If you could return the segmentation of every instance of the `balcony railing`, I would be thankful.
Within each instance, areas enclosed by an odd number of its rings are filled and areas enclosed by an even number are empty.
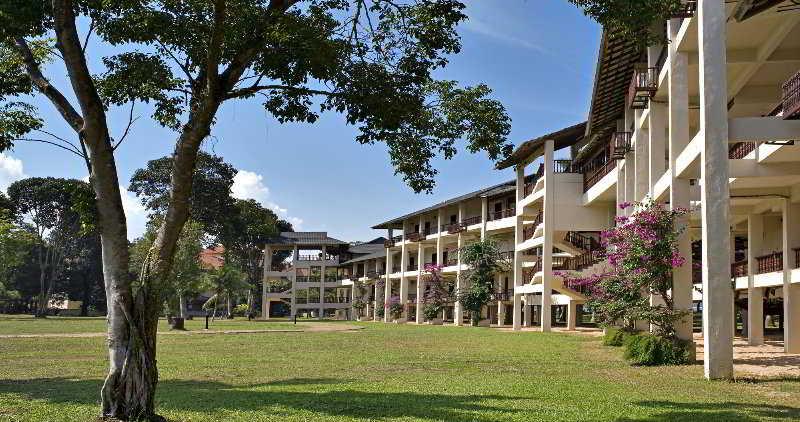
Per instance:
[[[658,88],[658,76],[656,67],[648,67],[645,65],[640,64],[635,66],[628,92],[628,106],[633,109],[643,109],[647,108],[649,101],[655,94]]]
[[[532,238],[533,238],[536,228],[537,225],[533,224],[535,225],[530,225],[523,228],[523,240],[528,240]]]
[[[322,254],[314,254],[312,255],[298,255],[297,260],[300,261],[315,261],[330,260],[334,260],[336,256],[328,254],[324,255]]]
[[[572,160],[554,160],[554,173],[580,173],[580,170],[577,165],[573,164]]]
[[[799,71],[782,85],[782,99],[783,119],[796,119],[800,118],[800,71]]]
[[[523,195],[526,197],[531,194],[532,194],[535,188],[537,182],[544,174],[544,165],[541,163],[537,170],[533,175],[529,176],[523,188]]]
[[[795,268],[800,268],[800,248],[794,248],[795,256]]]
[[[445,261],[446,266],[453,266],[458,265],[458,251],[456,250],[451,250],[447,251],[447,257],[448,257]]]
[[[513,261],[514,259],[514,251],[503,251],[499,253],[500,260],[501,259],[508,261]]]
[[[386,248],[390,248],[395,246],[395,241],[391,239],[388,239],[384,241],[384,247]]]
[[[746,260],[735,262],[731,264],[731,277],[735,278],[740,277],[744,277],[748,275],[748,261]]]
[[[583,174],[583,187],[585,193],[593,186],[614,170],[616,169],[616,161],[612,160],[608,160],[605,164],[598,168],[592,170]]]
[[[464,226],[468,226],[478,224],[482,222],[482,217],[480,216],[473,216],[475,217],[470,217],[463,220],[462,219],[462,223]]]
[[[624,159],[626,154],[632,150],[632,133],[623,131],[621,132],[615,132],[612,136],[610,143],[610,150],[611,158],[618,159]]]
[[[743,159],[749,154],[756,149],[756,143],[751,141],[746,142],[739,142],[732,144],[729,148],[729,159]]]
[[[697,8],[697,0],[684,0],[681,5],[671,16],[673,18],[690,18],[694,16],[696,12]]]
[[[499,220],[505,218],[512,217],[516,215],[516,208],[507,208],[507,209],[499,211],[490,212],[487,218],[489,222],[490,221]]]
[[[424,237],[421,233],[417,232],[407,232],[409,233],[405,233],[405,237],[408,241],[415,242],[421,241]]]
[[[757,262],[757,274],[761,274],[773,272],[782,271],[783,269],[783,252],[774,252],[774,253],[762,256],[756,258]]]
[[[601,248],[599,241],[592,237],[578,232],[572,231],[568,231],[565,237],[566,241],[576,247],[582,250],[587,251],[597,250]]]
[[[418,269],[418,265],[414,263],[415,264],[408,264],[407,267],[407,271],[416,271]]]
[[[462,223],[450,223],[452,224],[443,225],[442,227],[442,231],[445,231],[450,234],[455,234],[463,231],[466,230],[466,226]]]
[[[494,292],[492,296],[493,296],[493,300],[498,301],[508,301],[513,300],[513,296],[514,296],[513,290],[508,289],[510,290],[503,290]]]

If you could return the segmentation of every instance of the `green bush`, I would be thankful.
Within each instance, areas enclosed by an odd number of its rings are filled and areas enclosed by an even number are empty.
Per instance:
[[[441,305],[430,303],[432,304],[426,304],[423,308],[423,313],[427,321],[433,320],[437,318],[441,315],[441,309],[442,309]]]
[[[640,335],[628,336],[625,341],[625,351],[624,356],[631,364],[639,366],[681,365],[690,363],[690,343],[686,341],[677,339],[669,339],[649,334],[642,334]]]
[[[607,346],[620,347],[624,345],[627,338],[632,336],[636,336],[637,333],[622,329],[618,328],[614,328],[608,327],[606,330],[603,340],[603,345]]]
[[[238,304],[240,305],[236,305],[232,311],[232,316],[237,316],[241,317],[246,316],[249,310],[249,306],[246,304]]]

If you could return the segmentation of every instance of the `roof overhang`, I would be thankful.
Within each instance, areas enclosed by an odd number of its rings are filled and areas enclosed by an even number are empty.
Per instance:
[[[537,138],[526,141],[519,145],[509,157],[499,162],[496,166],[497,170],[505,169],[523,163],[529,162],[532,156],[536,157],[543,154],[545,142],[548,140],[554,141],[556,150],[571,146],[581,141],[585,135],[587,122],[583,122]]]

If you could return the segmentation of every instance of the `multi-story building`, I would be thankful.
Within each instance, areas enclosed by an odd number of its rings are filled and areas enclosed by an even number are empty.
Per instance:
[[[737,303],[750,345],[764,342],[765,308],[771,320],[779,319],[785,351],[800,354],[800,144],[800,12],[787,2],[770,0],[748,1],[701,0],[684,2],[684,9],[660,27],[667,42],[645,48],[607,31],[602,36],[588,121],[524,143],[497,168],[515,168],[517,181],[478,191],[375,226],[389,231],[383,289],[378,282],[373,295],[378,306],[396,295],[404,305],[403,320],[422,322],[423,266],[429,263],[442,263],[445,275],[456,279],[457,288],[463,288],[463,267],[457,250],[474,239],[497,238],[514,258],[510,285],[498,280],[497,311],[485,315],[502,324],[510,312],[514,329],[533,323],[549,331],[555,306],[566,306],[571,327],[584,296],[564,286],[558,270],[593,273],[604,269],[597,233],[614,225],[614,217],[631,212],[617,205],[651,198],[675,208],[691,209],[679,242],[686,264],[674,270],[672,296],[676,308],[692,309],[694,300],[701,299],[705,375],[710,378],[731,378]],[[694,337],[691,317],[678,324],[678,335],[689,341]],[[460,325],[465,314],[456,302],[448,314]],[[536,171],[526,171],[534,163]]]
[[[499,168],[516,167],[517,179],[516,253],[538,244],[543,245],[540,271],[533,277],[515,277],[517,294],[540,284],[545,291],[558,288],[562,282],[552,271],[566,265],[550,252],[564,249],[558,243],[566,230],[578,231],[586,240],[594,238],[593,232],[613,225],[613,216],[628,213],[616,205],[651,198],[672,206],[692,209],[679,245],[682,256],[694,259],[675,270],[672,294],[676,308],[691,309],[695,287],[702,292],[705,373],[708,378],[731,378],[736,304],[745,305],[740,311],[750,344],[760,344],[764,338],[765,304],[782,303],[782,307],[769,306],[781,323],[785,352],[800,353],[800,156],[800,120],[800,12],[782,7],[782,1],[741,1],[704,0],[687,2],[685,11],[664,24],[666,43],[642,49],[610,32],[603,33],[589,118],[582,130],[580,125],[524,143]],[[571,269],[590,271],[604,264],[593,254],[590,240],[584,254],[576,256]],[[533,185],[526,182],[526,166],[543,158],[543,164],[536,173],[541,175]],[[681,338],[692,340],[692,321],[688,318],[677,327]],[[553,151],[569,147],[571,160],[555,160]],[[515,308],[514,328],[522,324]]]

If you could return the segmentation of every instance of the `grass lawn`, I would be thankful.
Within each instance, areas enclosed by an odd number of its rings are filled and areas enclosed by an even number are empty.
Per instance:
[[[621,350],[601,346],[598,339],[578,335],[504,332],[482,328],[365,324],[366,329],[352,332],[282,333],[200,336],[164,336],[159,338],[160,381],[157,396],[159,412],[171,421],[314,421],[394,420],[403,421],[604,421],[723,421],[796,420],[800,419],[800,379],[767,381],[709,382],[702,379],[702,365],[664,368],[631,368],[620,359]],[[104,338],[23,338],[0,340],[0,421],[90,421],[98,414],[98,393],[106,368]]]
[[[50,317],[43,319],[37,319],[27,315],[0,315],[0,335],[19,334],[95,333],[106,332],[106,317]],[[219,318],[209,322],[209,330],[257,330],[280,329],[300,329],[288,321],[277,322],[269,321],[249,321],[245,318],[240,318],[229,320]],[[205,318],[197,318],[185,321],[185,328],[189,331],[203,330],[205,326]],[[159,331],[168,331],[169,329],[166,319],[160,319],[159,324]]]

